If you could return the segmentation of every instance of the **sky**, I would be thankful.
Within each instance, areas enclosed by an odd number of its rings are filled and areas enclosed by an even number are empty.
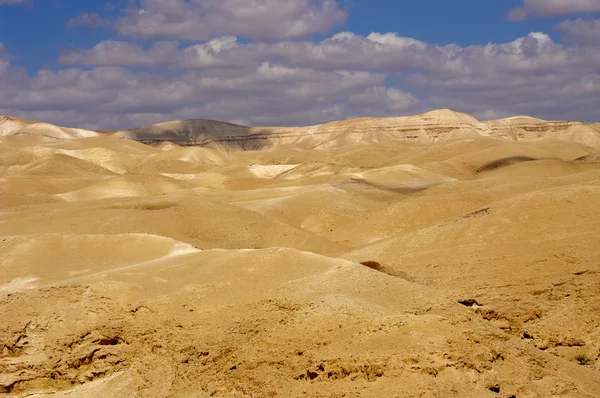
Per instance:
[[[600,0],[169,0],[0,0],[0,113],[63,125],[97,129],[124,129],[177,119],[205,118],[256,126],[277,125],[308,125],[361,116],[402,116],[443,108],[469,113],[481,120],[523,115],[555,120],[600,121]]]

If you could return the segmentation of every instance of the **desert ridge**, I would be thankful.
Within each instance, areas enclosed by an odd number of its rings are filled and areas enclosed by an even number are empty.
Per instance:
[[[482,123],[468,115],[445,110],[410,117],[356,119],[309,127],[256,128],[204,120],[169,122],[140,129],[113,132],[72,129],[4,116],[0,130],[0,393],[13,397],[73,396],[84,397],[261,397],[284,396],[414,397],[423,396],[484,397],[600,397],[599,248],[594,244],[600,231],[600,149],[596,124],[545,121],[524,117]]]
[[[328,148],[356,144],[362,142],[384,142],[388,140],[399,140],[421,143],[428,143],[461,138],[484,137],[488,136],[514,140],[528,140],[542,138],[566,139],[594,146],[600,146],[600,125],[575,122],[552,122],[526,117],[520,117],[481,122],[467,114],[444,109],[406,117],[364,118],[336,121],[319,125],[303,127],[250,127],[227,124],[208,120],[192,120],[171,122],[135,129],[115,132],[119,136],[148,143],[167,139],[183,145],[222,146],[227,149],[257,149],[274,146],[291,145],[307,148]]]
[[[481,122],[470,115],[446,109],[441,109],[413,116],[353,119],[303,127],[251,127],[204,119],[179,120],[126,130],[112,131],[96,131],[58,126],[5,116],[0,119],[0,136],[27,134],[36,134],[57,139],[72,139],[101,136],[115,136],[151,144],[167,142],[188,146],[205,146],[229,150],[254,150],[286,145],[308,149],[331,148],[362,143],[379,143],[395,140],[417,143],[432,143],[462,138],[493,137],[515,141],[548,138],[573,141],[596,147],[600,146],[600,124],[569,121],[550,121],[522,116]]]

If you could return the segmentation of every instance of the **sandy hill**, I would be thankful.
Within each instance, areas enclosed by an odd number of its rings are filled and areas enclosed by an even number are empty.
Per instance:
[[[202,146],[232,150],[253,150],[285,146],[309,149],[323,149],[353,145],[359,143],[378,143],[399,140],[416,143],[432,143],[465,138],[484,137],[488,136],[516,141],[549,138],[578,142],[600,148],[600,124],[565,121],[548,121],[522,116],[484,122],[479,121],[470,115],[446,109],[441,109],[413,116],[376,118],[364,118],[336,121],[319,125],[302,127],[250,127],[212,120],[198,119],[172,121],[128,130],[114,131],[92,131],[62,127],[4,116],[0,120],[0,136],[23,134],[36,134],[58,139],[69,139],[110,135],[150,144],[160,144],[166,142],[184,146]]]
[[[79,139],[75,130],[4,118],[0,147],[0,395],[11,397],[362,397],[600,397],[600,246],[595,243],[600,232],[600,153],[594,125],[571,122],[548,122],[522,117],[482,123],[468,115],[444,110],[403,118],[364,118],[299,128],[252,128],[208,121],[173,122],[128,132],[91,134]]]
[[[190,145],[207,143],[213,140],[219,141],[228,137],[243,137],[249,134],[251,128],[244,126],[211,120],[199,119],[186,120],[172,121],[134,129],[114,132],[117,136],[138,141],[150,143],[168,141],[181,145]]]
[[[517,117],[485,122],[481,122],[468,114],[442,109],[408,117],[363,118],[332,122],[320,125],[301,127],[248,127],[206,120],[191,120],[170,122],[136,129],[116,132],[118,136],[150,143],[168,140],[181,145],[193,145],[219,147],[229,150],[244,149],[260,149],[268,147],[289,145],[303,148],[320,149],[352,145],[362,142],[372,143],[396,140],[419,143],[431,143],[456,139],[488,136],[512,140],[528,140],[540,138],[553,138],[578,142],[594,146],[600,146],[600,125],[575,122],[555,122],[525,117]]]
[[[529,140],[543,138],[553,138],[578,142],[589,145],[598,147],[600,143],[598,140],[600,136],[600,123],[584,123],[573,121],[547,121],[539,119],[521,116],[491,121],[486,123],[492,131],[493,136],[515,140]]]
[[[38,135],[51,138],[60,139],[73,139],[98,136],[98,132],[83,129],[62,127],[47,123],[42,123],[10,116],[0,116],[0,137],[5,136],[29,134]]]

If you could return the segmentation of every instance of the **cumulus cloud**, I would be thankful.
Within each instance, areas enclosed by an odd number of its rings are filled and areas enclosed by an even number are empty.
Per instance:
[[[66,124],[108,129],[129,127],[182,118],[207,118],[256,125],[305,125],[350,117],[403,115],[439,108],[449,108],[487,118],[524,114],[549,119],[600,119],[600,109],[595,105],[600,95],[600,53],[594,47],[555,42],[545,33],[533,33],[506,43],[492,43],[482,46],[435,45],[390,33],[374,33],[364,36],[343,32],[317,42],[290,40],[273,43],[241,41],[232,36],[217,37],[205,42],[186,46],[176,42],[158,42],[148,47],[124,41],[104,41],[89,49],[63,55],[60,61],[70,66],[59,71],[43,70],[31,77],[0,56],[0,112]]]
[[[385,34],[373,33],[365,37],[348,32],[342,32],[320,42],[302,41],[284,41],[276,43],[255,43],[241,44],[236,37],[228,36],[215,38],[204,43],[191,45],[171,54],[167,57],[150,56],[151,49],[145,50],[140,46],[126,42],[103,41],[90,50],[82,50],[62,56],[61,62],[68,64],[91,65],[151,65],[150,59],[155,61],[153,67],[167,63],[173,66],[192,69],[208,69],[213,68],[238,69],[250,65],[257,66],[266,61],[327,70],[342,69],[367,69],[371,71],[388,71],[400,68],[419,68],[442,57],[445,50],[441,47],[424,43],[410,38],[401,37],[391,33]]]
[[[463,47],[452,45],[443,46],[425,43],[391,33],[386,34],[372,33],[366,37],[344,32],[318,42],[304,41],[287,41],[276,43],[239,43],[235,37],[220,37],[201,44],[178,48],[174,42],[160,42],[146,50],[140,46],[126,42],[105,41],[91,49],[65,55],[62,61],[68,64],[97,65],[141,65],[158,66],[166,63],[175,68],[205,70],[214,73],[226,73],[231,70],[236,74],[248,67],[254,68],[266,62],[320,70],[358,70],[389,74],[409,70],[424,70],[428,75],[439,73],[447,76],[458,75],[476,75],[496,70],[526,74],[542,74],[550,71],[557,72],[566,68],[575,73],[595,72],[600,54],[566,46],[555,42],[546,34],[536,32],[508,43]],[[166,48],[170,51],[160,51],[155,47]]]
[[[318,71],[311,69],[289,67],[265,62],[256,67],[246,69],[236,77],[208,74],[193,70],[177,74],[165,74],[133,71],[123,67],[97,67],[90,70],[70,68],[59,71],[43,70],[33,77],[15,83],[13,79],[0,79],[0,89],[5,94],[0,99],[0,113],[26,115],[31,118],[42,117],[46,120],[63,124],[77,124],[93,128],[121,128],[180,118],[193,118],[202,117],[255,124],[303,124],[345,117],[344,112],[337,106],[353,94],[370,88],[384,85],[386,75],[359,71]],[[0,73],[9,73],[0,69]]]
[[[511,20],[516,21],[520,21],[532,18],[544,18],[574,14],[596,13],[600,12],[600,0],[525,0],[522,7],[511,10],[506,16]]]
[[[563,21],[555,28],[564,34],[564,39],[567,43],[581,45],[600,46],[600,19],[581,19]]]
[[[344,117],[358,117],[365,116],[380,117],[392,115],[405,114],[411,111],[417,111],[421,105],[421,101],[417,97],[411,93],[405,92],[397,88],[390,87],[376,86],[352,94],[347,100],[347,108],[345,109],[348,113]]]
[[[64,54],[60,56],[59,61],[64,64],[80,65],[107,66],[156,66],[170,62],[176,53],[179,46],[179,42],[168,42],[162,41],[156,42],[146,50],[140,45],[132,43],[120,41],[109,41],[101,42],[89,50],[85,51],[75,51]]]
[[[188,2],[184,0],[142,0],[140,7],[132,7],[115,25],[120,35],[145,38],[167,38],[200,41],[206,41],[213,37],[230,35],[265,40],[278,40],[294,38],[303,38],[319,32],[328,32],[335,26],[345,21],[347,12],[340,8],[336,0],[256,0],[252,1],[242,0],[192,0]]]
[[[70,29],[77,27],[99,28],[103,27],[107,27],[112,25],[111,21],[102,17],[96,13],[81,13],[75,17],[71,19],[66,23],[66,27]]]

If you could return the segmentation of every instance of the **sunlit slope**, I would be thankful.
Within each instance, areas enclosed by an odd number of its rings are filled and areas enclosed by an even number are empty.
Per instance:
[[[0,118],[0,136],[31,134],[38,135],[51,139],[71,139],[100,136],[111,136],[129,139],[155,145],[168,143],[185,146],[203,146],[231,151],[240,150],[253,150],[277,147],[287,147],[325,150],[365,143],[372,144],[387,143],[397,140],[414,143],[432,143],[471,138],[492,137],[513,141],[526,141],[548,138],[576,142],[595,147],[600,147],[600,124],[571,121],[548,121],[522,116],[490,121],[480,121],[467,114],[446,109],[442,109],[411,116],[374,118],[360,118],[302,127],[252,127],[205,119],[176,120],[132,129],[113,131],[96,131],[68,128],[6,116]]]
[[[499,137],[490,125],[448,110],[401,119],[408,130],[397,130],[401,118],[346,121],[323,125],[324,134],[292,129],[277,138],[226,144],[220,132],[203,134],[212,142],[203,146],[178,145],[175,137],[149,145],[106,132],[94,137],[65,139],[35,132],[0,136],[0,320],[0,393],[9,396],[205,397],[332,396],[371,397],[449,396],[454,397],[600,397],[599,256],[600,151],[589,138],[562,136]],[[539,121],[518,118],[509,123],[526,127]],[[253,134],[238,126],[243,137]]]

